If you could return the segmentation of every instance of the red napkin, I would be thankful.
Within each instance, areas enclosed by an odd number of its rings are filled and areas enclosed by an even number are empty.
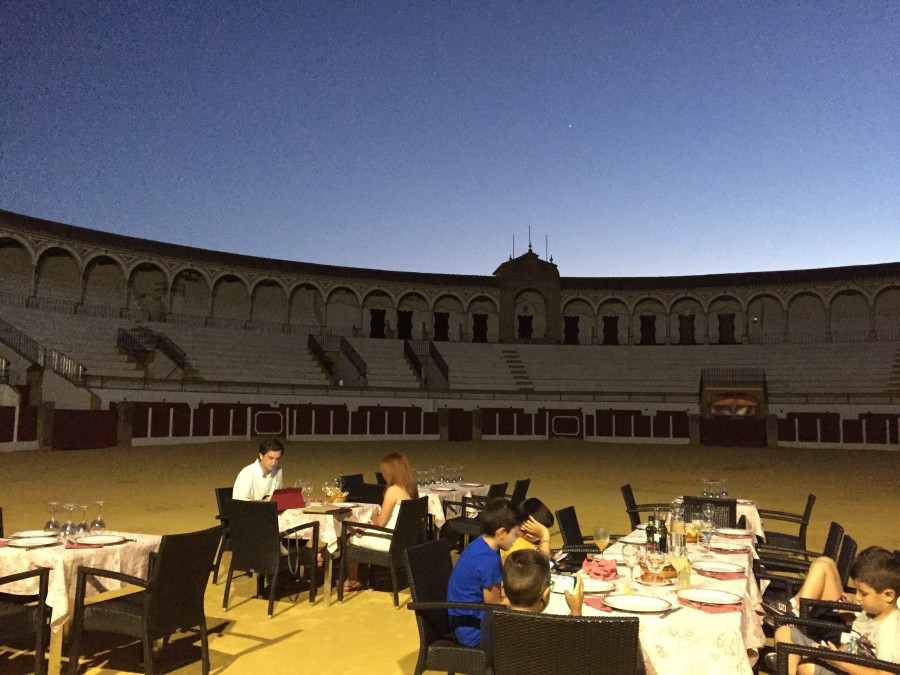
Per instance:
[[[87,549],[102,548],[102,546],[98,544],[83,544],[68,540],[65,545],[65,549]]]
[[[615,560],[608,560],[604,559],[598,560],[587,558],[583,561],[582,570],[586,573],[593,579],[599,579],[609,581],[614,580],[618,578],[617,569],[617,564]]]
[[[749,552],[745,549],[734,550],[732,549],[725,549],[717,548],[714,543],[711,546],[711,550],[719,554],[737,554],[746,556]]]
[[[725,533],[719,532],[715,532],[713,536],[729,539],[748,539],[752,540],[754,536],[752,533],[740,534]]]
[[[0,548],[8,546],[9,540],[4,539],[0,539]]]
[[[712,614],[728,613],[742,611],[742,606],[739,604],[728,604],[724,605],[716,604],[717,605],[699,603],[687,600],[683,598],[679,598],[679,601],[682,605],[700,610]]]
[[[746,579],[746,574],[741,572],[711,572],[697,569],[694,571],[703,576],[720,580],[727,580]]]
[[[590,597],[584,599],[584,604],[589,606],[595,609],[606,612],[611,612],[612,610],[604,601],[601,597]]]

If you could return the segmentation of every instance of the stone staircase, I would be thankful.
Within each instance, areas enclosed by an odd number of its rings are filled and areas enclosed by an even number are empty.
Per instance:
[[[528,374],[528,371],[517,350],[510,348],[504,348],[502,351],[503,357],[510,374],[513,378],[515,383],[521,391],[534,391],[534,385]]]

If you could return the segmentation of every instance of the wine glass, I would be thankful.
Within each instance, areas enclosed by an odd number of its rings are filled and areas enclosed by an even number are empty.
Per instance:
[[[328,497],[329,493],[332,489],[332,483],[326,480],[321,487],[322,491],[322,504],[324,505],[328,503]]]
[[[623,559],[630,572],[629,587],[633,586],[634,582],[634,568],[638,565],[640,557],[640,551],[639,547],[633,544],[627,544],[622,548]]]
[[[653,584],[659,584],[659,574],[662,570],[665,564],[665,554],[658,551],[652,551],[647,554],[646,559],[647,568],[653,575]]]
[[[79,504],[76,506],[82,510],[82,517],[81,521],[77,524],[77,535],[80,536],[89,532],[90,530],[90,526],[87,521],[86,517],[86,513],[88,506],[87,504]]]
[[[706,551],[705,558],[712,558],[711,551],[711,540],[714,529],[714,523],[710,520],[704,520],[702,526],[702,530],[704,542],[706,545]]]
[[[44,524],[44,530],[49,532],[56,533],[60,531],[61,526],[60,522],[56,517],[57,508],[60,503],[56,501],[47,502],[50,507],[51,513],[50,519]]]
[[[702,505],[701,510],[702,515],[704,521],[714,521],[716,513],[715,506],[711,503],[707,502]]]
[[[105,521],[102,517],[101,513],[102,507],[106,500],[95,500],[95,505],[96,503],[98,509],[96,518],[91,522],[90,527],[91,531],[103,531],[106,529],[106,525]]]
[[[60,532],[65,539],[73,538],[78,532],[76,525],[72,521],[72,513],[75,507],[75,503],[64,503],[63,508],[67,513],[67,520],[63,525]]]
[[[610,535],[609,529],[604,527],[598,527],[594,529],[594,542],[601,552],[601,560],[604,556],[604,550],[609,545]]]

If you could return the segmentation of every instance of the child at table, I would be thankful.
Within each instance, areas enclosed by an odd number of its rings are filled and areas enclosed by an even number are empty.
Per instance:
[[[793,675],[821,675],[839,672],[866,674],[884,672],[853,664],[828,661],[827,650],[836,650],[859,654],[868,654],[878,659],[900,664],[900,610],[898,606],[898,594],[900,590],[900,557],[881,547],[870,547],[861,552],[853,563],[850,570],[850,584],[856,588],[855,601],[863,610],[856,614],[851,633],[842,633],[841,640],[848,640],[837,647],[830,640],[825,647],[814,639],[808,637],[795,626],[787,625],[779,627],[775,634],[776,643],[780,642],[822,647],[824,653],[820,660],[802,662],[797,655],[789,655],[789,672]]]
[[[508,551],[500,550],[501,558],[504,564],[510,555],[517,550],[537,550],[549,561],[551,554],[549,528],[553,527],[555,520],[553,515],[547,506],[540,500],[536,498],[529,498],[522,502],[519,508],[523,521],[520,527],[520,536]]]
[[[494,604],[501,604],[502,564],[499,551],[509,549],[519,536],[521,516],[506,499],[499,498],[488,504],[480,513],[482,535],[467,546],[460,556],[451,574],[447,592],[447,600],[453,602],[470,602]],[[450,622],[459,643],[466,646],[478,647],[481,637],[481,621],[484,611],[449,609]]]

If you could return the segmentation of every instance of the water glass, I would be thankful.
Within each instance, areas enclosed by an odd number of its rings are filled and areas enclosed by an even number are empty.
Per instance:
[[[49,520],[44,524],[44,530],[55,534],[59,532],[61,527],[61,523],[56,517],[57,508],[60,502],[52,501],[47,503],[50,507],[51,515]]]
[[[102,507],[106,500],[96,500],[94,502],[97,506],[97,517],[91,522],[90,527],[91,531],[98,532],[103,532],[106,528],[106,524],[101,514]]]

